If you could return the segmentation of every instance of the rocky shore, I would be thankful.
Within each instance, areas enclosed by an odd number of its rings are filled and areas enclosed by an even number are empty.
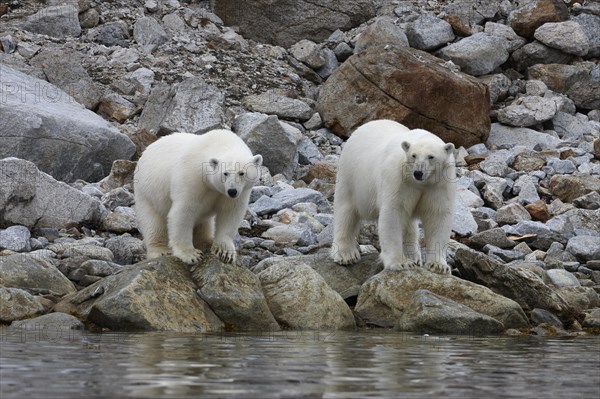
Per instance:
[[[186,332],[380,328],[427,333],[568,335],[600,332],[600,3],[580,0],[429,1],[331,0],[325,9],[313,1],[194,1],[0,0],[0,325],[7,328],[54,324],[68,328],[181,331]],[[377,259],[378,242],[375,225],[364,225],[360,238],[362,261],[345,268],[328,259],[332,239],[333,201],[337,161],[345,139],[361,124],[382,117],[429,130],[458,147],[458,192],[449,260],[454,275],[443,276],[424,271],[384,272]],[[225,265],[210,255],[191,269],[171,256],[147,261],[137,227],[132,182],[136,158],[158,137],[178,130],[201,134],[218,126],[233,129],[264,162],[264,176],[254,189],[238,240],[239,265]]]

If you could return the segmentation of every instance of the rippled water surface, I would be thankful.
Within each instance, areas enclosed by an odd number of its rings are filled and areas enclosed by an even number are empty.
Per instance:
[[[530,337],[472,337],[408,335],[375,330],[352,333],[299,332],[251,334],[204,334],[190,335],[163,333],[62,334],[9,332],[4,330],[0,342],[0,398],[115,398],[119,397],[214,398],[551,398],[600,398],[600,338],[554,339]]]

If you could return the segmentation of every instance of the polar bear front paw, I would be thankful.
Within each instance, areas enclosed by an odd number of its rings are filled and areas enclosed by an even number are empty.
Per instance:
[[[335,249],[335,246],[332,250],[332,257],[335,263],[342,265],[348,265],[356,263],[360,261],[361,257],[360,252],[358,247],[354,247],[343,249]]]
[[[194,249],[190,251],[175,250],[173,251],[173,255],[180,259],[183,262],[189,265],[193,265],[198,263],[202,258],[202,253],[199,249]]]
[[[414,269],[419,267],[419,262],[415,260],[407,260],[405,261],[399,262],[395,262],[388,265],[387,266],[384,262],[384,269],[391,270],[409,270]]]
[[[425,268],[434,273],[446,275],[451,274],[451,270],[450,266],[445,263],[439,262],[428,262],[425,264]]]
[[[234,246],[226,243],[222,243],[218,244],[214,242],[210,251],[215,255],[224,263],[235,263],[237,254]]]

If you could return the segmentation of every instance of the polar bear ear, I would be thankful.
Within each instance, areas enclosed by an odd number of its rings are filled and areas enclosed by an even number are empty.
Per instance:
[[[409,143],[405,141],[401,143],[401,145],[402,149],[406,152],[408,152],[410,148],[410,143]]]
[[[260,155],[255,155],[252,159],[252,161],[256,167],[258,167],[262,166],[263,161],[263,157]]]
[[[444,149],[447,155],[450,155],[454,153],[455,149],[455,147],[453,143],[449,143],[444,146]]]
[[[209,161],[209,163],[213,170],[216,170],[218,168],[219,164],[219,160],[215,158],[211,158]]]

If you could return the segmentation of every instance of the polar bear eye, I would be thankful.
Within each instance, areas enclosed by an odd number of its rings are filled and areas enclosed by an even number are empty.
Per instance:
[[[416,154],[412,154],[412,158],[415,159],[417,158]]]

